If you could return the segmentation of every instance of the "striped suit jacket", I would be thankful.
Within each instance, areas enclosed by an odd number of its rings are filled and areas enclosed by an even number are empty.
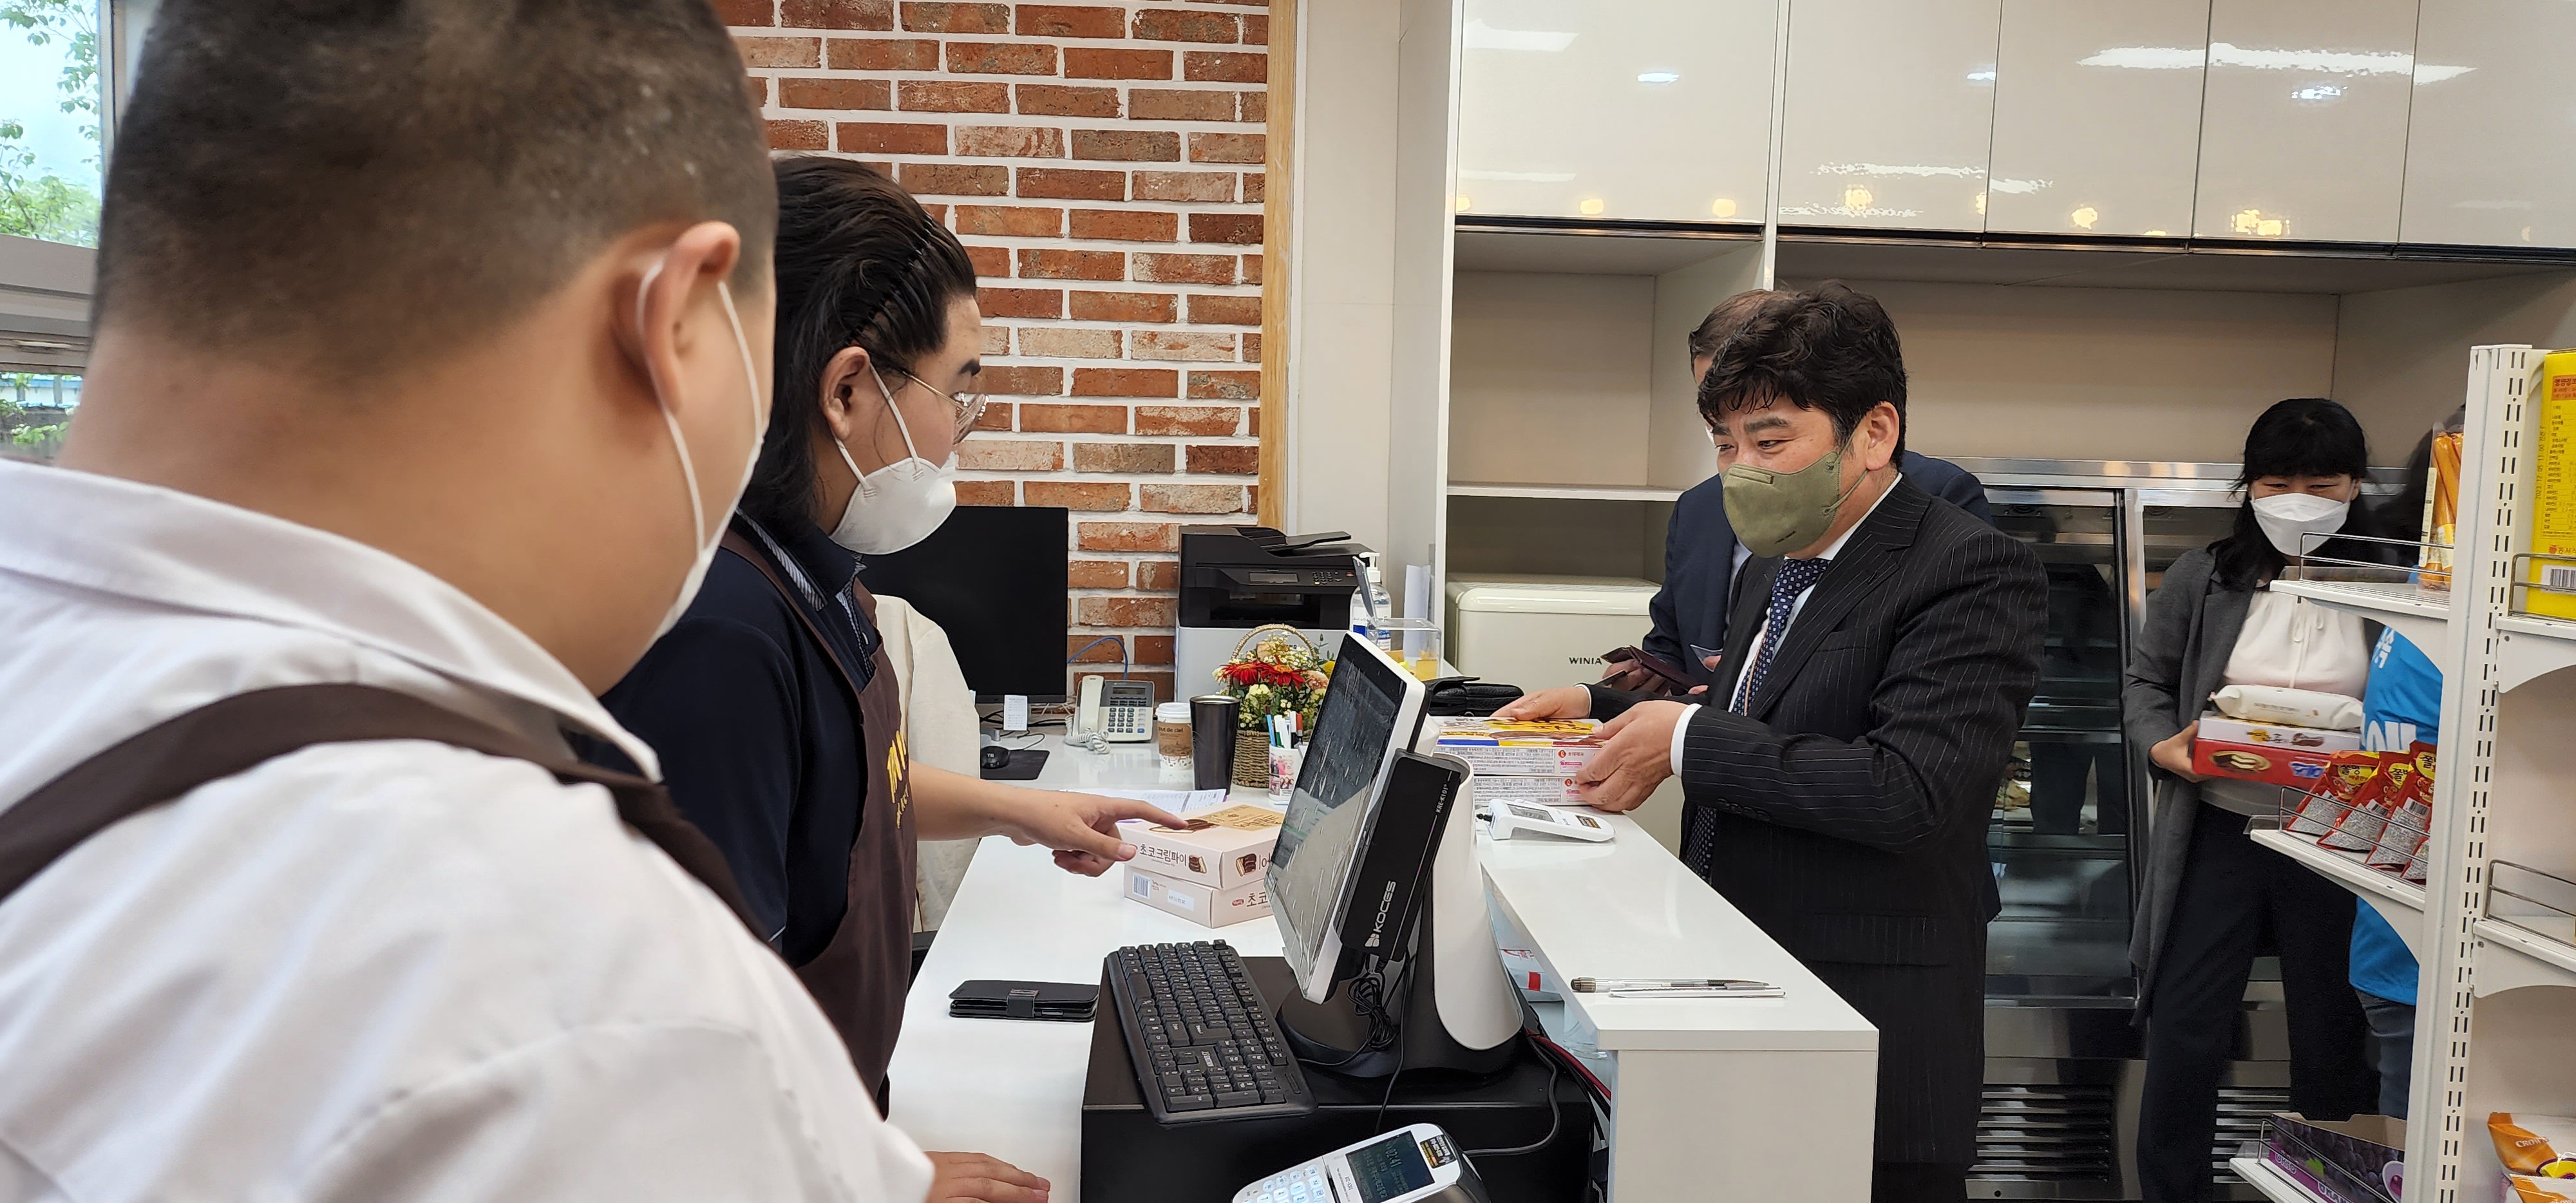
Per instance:
[[[1791,623],[1762,684],[1740,715],[1711,704],[1696,711],[1682,746],[1685,849],[1709,883],[1882,1029],[1879,1159],[1914,1163],[1970,1160],[1981,1069],[1985,921],[1994,913],[1994,884],[1984,841],[1995,794],[2038,677],[2046,623],[2046,574],[2030,549],[1901,478],[1845,544]],[[1740,572],[1723,665],[1707,698],[1731,698],[1780,562],[1764,557]],[[1607,717],[1642,697],[1599,690],[1594,715]]]

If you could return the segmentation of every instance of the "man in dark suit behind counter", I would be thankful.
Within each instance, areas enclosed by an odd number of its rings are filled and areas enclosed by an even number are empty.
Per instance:
[[[2046,576],[2030,549],[1933,497],[1901,471],[1905,381],[1896,331],[1873,299],[1832,282],[1814,291],[1763,299],[1717,355],[1698,396],[1716,441],[1736,536],[1756,554],[1738,575],[1719,678],[1697,707],[1596,686],[1546,690],[1504,708],[1500,717],[1604,717],[1605,748],[1577,776],[1593,806],[1627,811],[1678,770],[1684,787],[1683,860],[1880,1029],[1873,1199],[1958,1203],[1972,1159],[1983,1072],[1985,929],[1994,895],[1983,839],[1992,800],[2038,677],[2046,619]]]
[[[1685,672],[1703,688],[1715,677],[1715,666],[1707,662],[1724,649],[1730,588],[1735,575],[1751,554],[1735,537],[1722,502],[1722,477],[1715,475],[1680,494],[1668,522],[1663,582],[1650,604],[1652,628],[1639,647]],[[1906,450],[1898,461],[1904,476],[1926,491],[1991,524],[1983,484],[1973,475],[1948,461]],[[1687,341],[1694,381],[1703,381],[1722,343],[1762,302],[1790,294],[1768,290],[1754,290],[1732,296],[1714,308]],[[1656,674],[1612,663],[1602,682],[1619,689],[1653,692],[1680,692],[1679,687]]]

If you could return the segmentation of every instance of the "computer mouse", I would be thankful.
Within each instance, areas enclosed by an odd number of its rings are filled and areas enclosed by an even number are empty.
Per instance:
[[[986,744],[979,749],[979,763],[983,769],[999,769],[1007,766],[1010,760],[1009,749],[998,744]]]

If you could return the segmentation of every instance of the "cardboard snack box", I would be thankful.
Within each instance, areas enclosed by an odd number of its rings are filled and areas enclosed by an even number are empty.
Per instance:
[[[2326,773],[2331,753],[2269,744],[2236,743],[2196,737],[2192,745],[2193,769],[2200,774],[2238,779],[2308,791],[2319,790]]]
[[[2200,716],[2196,738],[2218,742],[2288,748],[2294,750],[2327,752],[2359,750],[2361,732],[2333,730],[2245,720],[2210,713]]]
[[[1218,889],[1196,882],[1167,878],[1134,867],[1131,861],[1126,871],[1126,896],[1134,900],[1209,927],[1220,927],[1271,915],[1271,909],[1264,882],[1259,877],[1230,889]]]
[[[1598,720],[1586,719],[1531,721],[1497,721],[1489,718],[1451,717],[1431,720],[1439,725],[1435,735],[1436,750],[1463,759],[1480,776],[1517,776],[1558,777],[1570,775],[1590,761],[1601,746],[1597,736]]]
[[[1123,825],[1122,836],[1137,845],[1138,853],[1132,864],[1167,879],[1190,882],[1217,890],[1232,890],[1248,882],[1258,884],[1263,878],[1284,818],[1281,812],[1255,805],[1238,805],[1190,816],[1188,826],[1178,829],[1146,824]]]
[[[1570,776],[1527,776],[1513,775],[1491,776],[1479,773],[1470,779],[1473,800],[1479,804],[1498,801],[1519,802],[1555,806],[1583,806],[1588,804],[1577,791],[1575,779]]]

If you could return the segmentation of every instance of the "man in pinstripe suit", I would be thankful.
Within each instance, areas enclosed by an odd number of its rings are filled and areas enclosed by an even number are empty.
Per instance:
[[[1726,475],[1725,500],[1738,537],[1760,554],[1738,574],[1719,679],[1696,707],[1595,686],[1545,691],[1504,710],[1506,716],[1605,716],[1606,748],[1581,774],[1587,798],[1601,809],[1630,810],[1676,770],[1684,783],[1683,859],[1881,1030],[1874,1200],[1962,1200],[1981,1098],[1985,932],[1995,895],[1983,838],[1993,799],[2038,676],[2046,617],[2046,576],[2030,550],[1902,477],[1905,382],[1896,331],[1873,298],[1830,284],[1768,301],[1722,347],[1698,394]]]

